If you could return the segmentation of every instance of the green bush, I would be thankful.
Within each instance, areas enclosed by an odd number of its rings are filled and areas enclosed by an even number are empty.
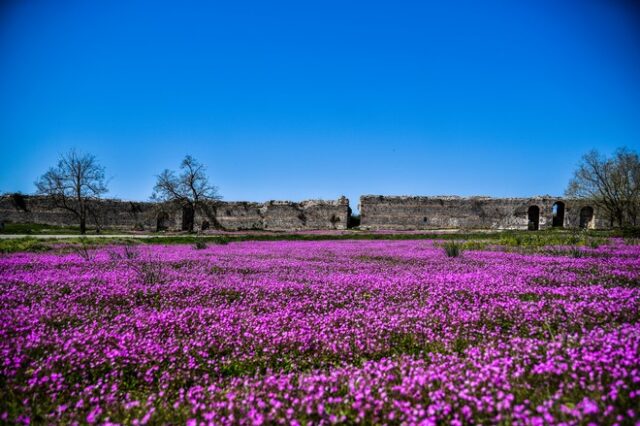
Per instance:
[[[472,240],[470,241],[465,241],[462,245],[462,250],[485,250],[489,242],[485,241],[476,241]]]
[[[79,234],[79,227],[69,226],[59,226],[43,224],[25,223],[5,223],[3,228],[0,231],[0,233],[7,234],[23,234],[27,235],[32,234]]]
[[[577,246],[572,246],[570,249],[569,254],[570,252],[571,257],[577,258],[581,258],[585,256],[585,253]]]
[[[624,238],[640,238],[640,227],[625,227],[616,232],[618,234]]]
[[[212,241],[216,244],[224,245],[229,243],[230,241],[231,243],[231,238],[226,236],[219,236],[221,237],[217,237]]]
[[[448,258],[449,257],[458,257],[462,254],[463,248],[462,244],[461,244],[456,241],[449,241],[445,243],[442,246]]]
[[[591,238],[587,238],[587,243],[591,248],[596,249],[602,244],[602,241],[599,239]]]
[[[202,250],[200,249],[205,249],[207,248],[207,244],[206,242],[201,240],[197,240],[195,243],[195,249]]]

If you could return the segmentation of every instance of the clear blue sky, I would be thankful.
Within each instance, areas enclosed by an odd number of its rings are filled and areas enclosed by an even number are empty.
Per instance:
[[[268,2],[58,1],[7,0],[0,7],[0,192],[34,190],[33,181],[56,161],[57,154],[73,147],[96,154],[111,178],[109,196],[137,200],[149,198],[156,174],[165,168],[176,168],[184,154],[191,154],[209,166],[210,175],[226,200],[263,200],[349,197],[354,208],[360,194],[441,194],[511,196],[561,194],[581,154],[594,147],[608,154],[620,145],[638,150],[640,143],[640,16],[632,1],[600,0],[561,1],[305,2]]]

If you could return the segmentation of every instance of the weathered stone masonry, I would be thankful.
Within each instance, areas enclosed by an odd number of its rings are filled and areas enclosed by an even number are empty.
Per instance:
[[[543,229],[555,226],[563,226],[569,228],[607,228],[611,226],[609,218],[599,212],[595,206],[586,201],[545,196],[526,198],[456,197],[380,196],[368,195],[360,198],[361,229],[382,230],[479,229]],[[204,202],[194,216],[195,229],[245,230],[271,230],[276,231],[326,229],[346,229],[350,214],[349,201],[343,197],[335,201],[312,200],[299,202],[271,201],[263,203],[247,202]],[[169,203],[133,202],[106,199],[97,202],[92,209],[97,215],[89,218],[89,225],[96,221],[103,228],[152,231],[185,229],[184,222],[185,213],[180,206]],[[77,225],[77,220],[68,212],[55,206],[50,198],[10,194],[0,197],[0,223],[31,223],[57,225]]]
[[[195,215],[196,229],[247,230],[263,230],[346,229],[349,215],[349,201],[343,197],[337,200],[309,200],[300,202],[278,201],[270,201],[265,203],[243,202],[205,202]],[[95,203],[93,210],[98,215],[88,219],[89,227],[96,220],[104,228],[128,230],[181,230],[183,226],[183,211],[180,206],[169,203],[133,202],[107,199]],[[64,226],[76,226],[77,221],[71,213],[61,208],[57,208],[51,199],[45,197],[10,194],[0,197],[0,222],[9,223],[31,223]]]
[[[607,218],[600,216],[595,206],[584,200],[568,199],[546,196],[527,198],[458,197],[452,196],[421,197],[415,196],[383,196],[367,195],[360,198],[361,228],[385,230],[472,229],[542,229],[554,226],[562,226],[570,228],[608,228],[610,224]]]

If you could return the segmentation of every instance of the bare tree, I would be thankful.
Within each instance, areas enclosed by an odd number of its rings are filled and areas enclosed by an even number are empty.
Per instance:
[[[623,191],[624,209],[627,219],[631,225],[636,226],[640,225],[640,157],[637,152],[625,149],[618,151],[617,156]]]
[[[79,221],[81,234],[85,234],[87,219],[91,213],[92,204],[108,191],[105,181],[104,167],[98,164],[94,155],[88,154],[81,154],[73,150],[60,156],[57,166],[51,168],[35,182],[38,194],[51,197],[57,207],[63,208],[72,213]]]
[[[566,195],[570,197],[585,198],[591,200],[609,215],[611,225],[623,226],[628,223],[638,225],[638,216],[640,212],[640,158],[637,153],[624,148],[617,150],[611,158],[604,157],[598,152],[594,150],[584,155],[567,188]]]
[[[205,200],[217,200],[222,198],[218,195],[218,188],[209,183],[206,173],[206,167],[191,156],[187,154],[181,163],[179,176],[173,171],[166,169],[158,176],[152,197],[153,200],[164,202],[175,202],[182,206],[183,210],[183,229],[191,232],[194,228],[194,217],[201,202]]]

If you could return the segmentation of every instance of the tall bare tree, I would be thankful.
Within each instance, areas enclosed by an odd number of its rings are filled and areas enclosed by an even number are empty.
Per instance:
[[[584,155],[567,188],[566,195],[570,197],[585,198],[591,200],[608,214],[612,225],[623,226],[627,224],[637,225],[640,211],[640,158],[637,153],[626,148],[619,148],[612,157],[606,157],[594,150]]]
[[[221,199],[218,193],[217,187],[209,183],[206,173],[206,167],[191,156],[187,154],[181,163],[179,174],[167,169],[157,176],[157,181],[153,192],[152,199],[157,201],[166,202],[174,202],[182,206],[183,210],[183,229],[192,232],[194,228],[194,216],[198,209],[201,202],[205,200],[216,200]]]
[[[72,150],[65,154],[61,154],[57,166],[51,168],[35,182],[38,194],[50,197],[54,202],[56,206],[65,209],[73,214],[79,221],[81,234],[86,234],[86,223],[88,218],[92,213],[92,204],[108,191],[105,180],[104,166],[99,165],[94,155],[80,153]]]

